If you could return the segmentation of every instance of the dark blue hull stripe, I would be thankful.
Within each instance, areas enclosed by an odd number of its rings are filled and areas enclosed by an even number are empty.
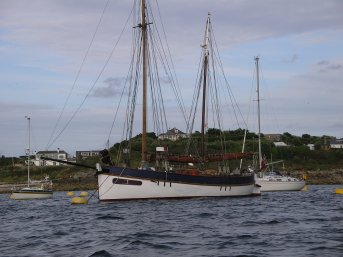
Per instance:
[[[237,185],[250,185],[255,183],[254,174],[240,175],[211,176],[206,176],[198,175],[200,176],[187,175],[175,173],[154,171],[150,170],[144,170],[118,167],[112,166],[104,167],[102,173],[115,176],[124,177],[128,177],[138,179],[154,181],[158,182],[183,183],[187,184],[208,185],[210,186],[219,185],[225,186],[230,185],[234,186]]]

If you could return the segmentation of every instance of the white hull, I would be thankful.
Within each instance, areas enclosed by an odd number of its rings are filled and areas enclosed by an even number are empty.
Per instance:
[[[112,180],[118,178],[116,175],[98,174],[99,196],[99,200],[102,201],[125,200],[138,199],[147,199],[170,198],[181,198],[204,197],[214,197],[237,196],[248,196],[253,195],[255,184],[246,185],[221,187],[222,186],[210,186],[189,184],[172,182],[173,183],[155,182],[150,180],[136,179],[135,177],[134,181],[140,181],[141,185],[114,184]],[[131,180],[133,179],[121,176],[120,179],[127,179]]]
[[[43,190],[40,192],[36,190],[32,191],[24,190],[26,191],[19,191],[12,192],[10,196],[10,199],[18,200],[22,200],[39,199],[47,199],[52,198],[53,194],[53,192],[51,191],[43,191]]]
[[[257,179],[256,183],[260,185],[261,187],[261,192],[276,191],[300,191],[305,185],[305,181],[271,181],[261,178],[257,178]]]

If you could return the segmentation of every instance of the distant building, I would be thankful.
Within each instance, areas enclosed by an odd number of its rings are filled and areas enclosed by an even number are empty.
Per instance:
[[[82,159],[84,160],[90,157],[97,156],[99,156],[100,152],[100,150],[89,150],[85,151],[76,151],[76,159]]]
[[[343,149],[343,138],[339,139],[332,139],[330,143],[330,148],[335,149]]]
[[[35,166],[49,166],[66,165],[63,163],[55,161],[45,160],[41,159],[42,156],[46,157],[63,161],[67,161],[68,155],[64,150],[57,149],[59,150],[55,151],[40,151],[35,154],[35,159],[31,162],[33,162]]]
[[[315,144],[307,144],[307,146],[308,146],[310,150],[315,150]]]
[[[278,141],[280,141],[282,136],[281,134],[264,134],[265,139],[269,140],[273,142]]]
[[[180,138],[187,138],[187,134],[181,131],[176,128],[174,128],[169,130],[165,133],[163,133],[158,136],[158,139],[163,140],[163,139],[167,139],[173,141],[175,141],[179,139]]]
[[[274,145],[277,147],[287,147],[288,145],[286,143],[282,142],[274,142]]]

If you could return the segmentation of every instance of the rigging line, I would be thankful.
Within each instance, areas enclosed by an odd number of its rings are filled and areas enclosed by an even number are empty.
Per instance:
[[[252,72],[252,79],[250,88],[249,103],[247,117],[246,119],[248,124],[252,123],[250,121],[250,113],[254,111],[254,107],[252,107],[253,100],[253,96],[255,89],[255,77],[256,73],[255,72],[255,68]],[[255,131],[256,126],[256,122],[253,122],[254,125],[250,126],[254,128]],[[246,123],[246,128],[247,130],[248,126]]]
[[[164,52],[163,47],[164,46],[159,47],[159,41],[161,44],[161,40],[158,41],[153,35],[154,35],[151,30],[150,32],[150,36],[152,40],[152,47],[151,52],[154,62],[154,67],[156,80],[158,85],[162,85],[161,84],[157,62],[158,58],[159,59],[163,67],[165,72],[168,79],[170,78],[169,82],[173,85],[172,74],[168,74],[168,70],[170,73],[170,69],[168,69],[168,61],[162,57],[162,53],[164,53],[165,58],[166,56]],[[160,121],[162,125],[165,124],[165,128],[168,129],[168,123],[166,118],[166,114],[164,106],[163,94],[162,93],[161,86],[157,87],[156,88],[156,94],[158,97],[160,101],[158,101],[158,106],[159,106],[161,110],[159,116]],[[167,61],[167,66],[164,61],[165,60]],[[158,31],[156,30],[156,31],[158,35]],[[164,118],[164,123],[163,120],[163,116]],[[177,99],[177,95],[175,95],[176,97]]]
[[[121,142],[119,145],[116,158],[116,163],[119,163],[121,157],[123,145],[126,149],[127,148],[129,147],[129,143],[127,141],[123,142],[125,137],[127,139],[127,129],[129,127],[129,123],[128,119],[129,115],[129,105],[131,97],[132,91],[133,68],[135,52],[137,48],[133,47],[136,45],[134,41],[135,41],[135,30],[133,30],[132,37],[131,60],[128,71],[128,75],[126,79],[124,87],[126,88],[128,84],[129,86],[126,107],[127,105],[125,116],[126,117],[123,128],[121,138]],[[125,131],[126,133],[126,134],[124,138]],[[110,133],[109,136],[110,138]]]
[[[263,84],[265,85],[264,90],[268,100],[270,103],[270,108],[264,108],[268,110],[270,109],[270,113],[272,120],[272,124],[276,126],[276,130],[280,133],[281,131],[280,127],[275,110],[273,102],[274,102],[272,97],[271,96],[268,83],[267,82],[264,75],[264,70],[260,63],[259,64],[260,69],[259,67],[260,74],[264,83]],[[263,64],[262,65],[263,67]],[[260,90],[261,92],[261,89]]]
[[[126,82],[121,93],[119,102],[117,106],[114,118],[112,122],[112,123],[109,133],[107,140],[108,142],[110,138],[111,133],[112,135],[112,131],[114,127],[114,126],[117,116],[118,112],[123,96],[126,89],[126,84],[127,86]]]
[[[129,128],[130,130],[130,119],[131,115],[130,114],[132,107],[132,102],[131,100],[134,94],[134,82],[137,75],[133,72],[136,71],[136,73],[138,68],[137,63],[138,58],[139,60],[139,53],[140,49],[136,46],[140,44],[139,43],[140,39],[139,34],[136,30],[132,30],[132,38],[131,61],[129,71],[130,75],[129,80],[129,89],[126,106],[125,123],[123,127],[122,136],[122,140],[124,140],[124,133],[125,135],[125,140],[127,141],[129,137],[130,133]],[[127,142],[126,145],[127,148],[130,147],[130,142]],[[137,23],[136,22],[133,18],[133,25]]]
[[[192,134],[194,126],[195,118],[196,115],[199,102],[199,97],[202,86],[203,72],[202,66],[204,59],[204,50],[203,48],[200,58],[199,62],[198,67],[197,77],[195,82],[194,91],[191,109],[189,115],[189,117],[187,123],[187,133],[189,134],[189,138],[185,149],[185,154],[188,154],[190,149],[192,138]]]
[[[186,107],[185,109],[184,102],[182,97],[182,93],[181,93],[179,84],[178,79],[176,75],[174,64],[171,57],[170,47],[169,46],[166,33],[164,27],[163,21],[161,17],[161,14],[159,5],[157,1],[157,0],[156,1],[157,8],[158,10],[158,14],[160,18],[161,22],[160,22],[161,24],[163,33],[166,40],[167,49],[171,62],[172,70],[174,74],[174,76],[176,80],[176,89],[178,92],[179,96],[181,100],[181,105],[180,107],[183,113],[184,118],[187,123],[186,111]]]
[[[242,119],[244,124],[247,126],[243,116],[241,112],[235,97],[233,94],[227,79],[225,75],[224,70],[221,59],[220,57],[218,48],[214,34],[213,32],[213,40],[216,50],[216,56],[218,60],[218,63],[223,75],[224,81],[226,82],[228,91],[230,96],[230,99],[233,99],[232,104],[233,108],[235,106],[233,105],[234,103]],[[238,124],[238,119],[236,113],[234,112],[236,119],[236,120]]]
[[[73,83],[63,107],[61,111],[54,127],[47,144],[46,147],[47,151],[49,144],[51,147],[50,143],[56,131],[58,125],[62,117],[66,107],[68,103],[70,98],[73,91],[83,68],[85,62],[88,56],[90,50],[92,46],[96,35],[98,31],[103,18],[105,12],[108,6],[109,2],[109,0],[107,0],[107,1],[103,10],[99,21],[96,27],[95,31],[93,35],[90,43],[84,57],[82,61],[79,69]]]
[[[151,31],[150,33],[151,37],[154,47],[153,46],[154,52],[154,58],[155,60],[159,59],[164,70],[166,77],[168,78],[175,95],[177,102],[182,113],[185,119],[185,110],[182,108],[183,102],[178,92],[177,87],[174,81],[173,74],[170,67],[166,52],[164,49],[161,37],[157,28],[158,27],[154,25],[156,36],[152,36],[154,35]],[[166,117],[165,119],[166,129],[168,129],[167,121]],[[152,16],[153,24],[157,24],[156,23],[154,19],[153,14]],[[158,70],[155,68],[157,76],[157,79],[160,81],[158,77]],[[155,65],[157,65],[157,61],[155,61]],[[171,57],[168,58],[170,59],[172,63],[172,61]]]
[[[126,88],[127,88],[127,85],[130,84],[129,80],[132,79],[132,75],[134,58],[134,54],[136,50],[136,44],[132,43],[131,56],[131,60],[129,68],[127,75],[125,79],[125,83],[120,97],[120,100],[117,107],[115,114],[110,131],[109,130],[108,139],[107,138],[108,142],[112,133],[117,116],[120,105]],[[132,42],[134,42],[135,38],[135,31],[137,30],[133,30]],[[125,125],[124,128],[121,139],[123,140],[124,138]],[[121,151],[121,146],[120,144],[119,150]],[[128,99],[130,98],[130,94],[128,95]],[[130,93],[130,91],[128,92]],[[126,117],[128,117],[127,115]]]
[[[128,134],[127,134],[129,141],[129,147],[131,150],[131,140],[133,132],[133,126],[135,110],[136,106],[137,96],[139,81],[139,75],[142,68],[142,64],[138,61],[141,59],[142,55],[142,45],[141,47],[136,50],[138,50],[136,54],[137,54],[136,65],[136,72],[134,73],[133,84],[131,87],[133,87],[132,97],[132,101],[130,107],[128,121],[127,119],[128,125]],[[142,38],[139,32],[138,34],[139,38],[136,38],[140,41],[142,41]]]
[[[118,39],[115,44],[107,59],[98,76],[89,90],[83,100],[72,115],[71,117],[63,128],[60,132],[54,139],[47,148],[50,148],[55,142],[62,134],[66,129],[79,111],[86,100],[87,99],[97,83],[109,62],[125,30],[132,13],[132,8],[131,11],[126,21],[125,25],[120,34]]]
[[[160,86],[159,88],[160,83],[159,79],[156,56],[155,50],[152,44],[150,51],[148,53],[148,67],[153,67],[149,69],[149,74],[150,88],[153,114],[152,112],[154,128],[158,135],[160,132],[161,125],[163,122],[162,116],[163,116],[162,112],[161,112],[159,107],[163,104],[163,98],[160,97],[159,90]]]
[[[99,193],[99,197],[104,195],[105,194],[110,190],[111,190],[112,187],[116,185],[117,182],[122,175],[122,174],[126,168],[124,167],[120,173],[118,177],[117,175],[116,181],[102,194],[100,195]],[[109,175],[107,175],[107,176],[103,182],[99,185],[97,190],[97,192],[100,188],[106,181],[109,177],[113,177]]]

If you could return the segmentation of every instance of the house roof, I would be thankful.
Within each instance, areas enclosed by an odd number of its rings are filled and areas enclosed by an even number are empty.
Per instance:
[[[173,128],[169,130],[165,133],[161,133],[160,136],[163,135],[183,135],[187,133],[181,132],[183,131],[176,129],[178,128],[173,127],[175,128]]]
[[[287,146],[287,144],[283,142],[274,142],[274,145],[277,146]]]
[[[60,153],[64,154],[62,153],[68,154],[63,150],[56,151],[58,150],[54,151],[38,151],[37,154],[52,154],[59,153],[62,154]]]

